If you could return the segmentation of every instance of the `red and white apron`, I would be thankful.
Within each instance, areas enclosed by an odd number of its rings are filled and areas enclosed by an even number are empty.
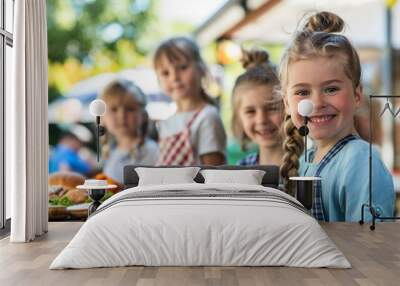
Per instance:
[[[160,153],[159,158],[157,165],[168,165],[189,166],[194,165],[198,163],[194,155],[194,149],[191,143],[190,138],[190,128],[195,120],[199,114],[201,110],[198,110],[192,117],[185,126],[184,130],[173,135],[160,139],[159,142]]]

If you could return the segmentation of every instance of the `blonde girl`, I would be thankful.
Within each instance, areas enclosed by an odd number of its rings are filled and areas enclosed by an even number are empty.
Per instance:
[[[285,119],[285,129],[287,134],[286,147],[286,153],[281,171],[286,180],[298,171],[300,176],[318,176],[322,177],[322,183],[318,185],[312,210],[312,214],[319,220],[332,221],[358,221],[361,217],[361,205],[368,202],[368,158],[369,144],[357,135],[354,125],[354,117],[356,110],[359,106],[362,95],[361,78],[361,68],[358,54],[347,38],[339,33],[343,30],[344,24],[343,20],[335,14],[327,12],[320,12],[310,17],[300,31],[296,33],[295,37],[283,56],[280,68],[280,76],[284,101],[290,116]],[[392,178],[389,171],[385,167],[378,154],[373,152],[373,175],[373,200],[378,208],[378,214],[385,216],[392,216],[394,208],[394,190]],[[301,145],[301,139],[292,136],[291,132],[296,127],[302,126],[304,119],[297,113],[297,104],[304,99],[310,99],[314,106],[313,111],[309,118],[309,135],[313,140],[315,145],[309,152],[310,162],[305,162],[304,157],[299,157],[301,148],[291,148]],[[297,171],[297,161],[301,162],[300,167]]]
[[[232,126],[234,136],[238,139],[243,150],[245,150],[248,143],[252,142],[259,146],[259,152],[250,154],[238,162],[239,165],[276,165],[280,166],[282,164],[283,150],[282,145],[283,141],[282,126],[284,119],[283,101],[281,97],[276,91],[279,86],[279,80],[274,68],[269,61],[269,56],[267,52],[263,50],[253,50],[249,51],[243,51],[242,63],[246,71],[237,78],[233,89],[232,100],[233,109]]]
[[[132,82],[124,79],[118,79],[108,84],[103,91],[100,97],[107,104],[107,109],[103,119],[104,124],[107,130],[106,135],[102,137],[102,152],[104,160],[104,171],[105,175],[121,183],[123,182],[123,166],[130,164],[135,164],[154,165],[158,157],[158,148],[157,143],[147,138],[143,126],[146,116],[145,112],[146,98],[141,89]]]
[[[154,54],[154,67],[162,90],[176,103],[177,111],[173,116],[164,121],[159,122],[158,126],[160,150],[159,165],[193,165],[197,164],[218,165],[225,163],[226,135],[218,111],[204,90],[203,83],[207,75],[206,65],[201,57],[198,46],[191,39],[184,37],[178,37],[169,39],[161,43]]]

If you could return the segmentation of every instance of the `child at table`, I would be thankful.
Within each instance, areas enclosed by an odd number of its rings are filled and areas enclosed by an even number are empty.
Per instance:
[[[309,135],[313,140],[315,145],[309,152],[309,162],[305,162],[304,157],[299,158],[297,153],[288,148],[282,169],[289,169],[297,171],[296,161],[300,161],[299,175],[304,176],[318,176],[322,177],[322,183],[318,184],[312,209],[312,213],[316,219],[328,221],[358,221],[361,217],[361,208],[363,204],[368,203],[369,179],[369,165],[368,160],[369,144],[357,135],[354,125],[354,113],[359,106],[362,95],[361,76],[361,68],[358,54],[347,38],[339,33],[343,30],[344,24],[343,20],[335,14],[328,12],[320,12],[310,17],[302,30],[298,31],[282,59],[280,69],[280,76],[284,101],[290,116],[286,118],[285,127],[288,136],[291,141],[285,144],[300,145],[302,140],[294,138],[288,131],[293,130],[294,126],[298,128],[303,125],[304,119],[298,114],[297,107],[299,102],[304,99],[310,99],[314,106],[313,111],[309,118]],[[373,202],[380,216],[392,216],[394,208],[394,190],[392,177],[377,153],[374,150],[372,156]],[[366,210],[367,219],[372,219],[367,208]]]
[[[118,79],[107,85],[101,94],[100,98],[105,101],[107,108],[106,112],[102,119],[107,130],[106,135],[102,137],[102,153],[104,160],[104,174],[122,184],[123,180],[123,169],[125,165],[137,164],[152,165],[156,163],[158,156],[158,146],[154,141],[146,137],[143,126],[146,114],[145,113],[146,97],[142,90],[131,81],[123,79]]]
[[[154,56],[154,65],[161,88],[176,103],[177,112],[166,120],[159,122],[158,129],[159,133],[160,155],[158,165],[194,165],[198,164],[213,165],[225,164],[226,135],[217,108],[213,105],[212,101],[203,88],[202,83],[206,77],[207,73],[206,65],[201,57],[199,49],[195,42],[185,37],[170,38],[159,45]]]

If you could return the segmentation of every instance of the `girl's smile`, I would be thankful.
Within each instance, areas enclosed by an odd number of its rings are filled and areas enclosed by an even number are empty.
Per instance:
[[[321,57],[318,57],[307,60],[300,60],[292,63],[290,67],[290,71],[288,75],[288,84],[287,95],[285,99],[292,115],[292,119],[297,128],[303,125],[304,119],[297,113],[297,105],[303,99],[308,98],[313,102],[314,106],[313,112],[309,118],[310,137],[315,140],[335,142],[354,131],[354,113],[360,102],[361,96],[361,91],[360,87],[354,88],[351,80],[346,75],[343,67],[344,65],[340,57],[335,58]]]
[[[313,115],[309,117],[309,123],[316,127],[321,126],[328,124],[332,124],[332,119],[333,121],[336,117],[336,114],[329,114],[325,115]]]
[[[276,128],[261,128],[263,127],[256,129],[255,132],[257,135],[264,137],[270,137],[276,133],[278,129]]]

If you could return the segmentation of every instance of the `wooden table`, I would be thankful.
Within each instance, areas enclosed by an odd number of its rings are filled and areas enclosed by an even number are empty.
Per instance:
[[[49,233],[31,243],[10,244],[8,238],[0,240],[0,285],[4,286],[13,285],[71,285],[75,286],[88,285],[166,285],[170,286],[187,285],[247,285],[251,286],[274,285],[400,285],[400,223],[389,222],[377,223],[376,231],[370,231],[368,226],[348,223],[324,223],[322,226],[352,264],[353,268],[348,270],[338,269],[314,269],[279,267],[129,267],[74,270],[48,270],[49,265],[55,257],[66,245],[81,226],[82,222],[51,222],[49,226]]]

